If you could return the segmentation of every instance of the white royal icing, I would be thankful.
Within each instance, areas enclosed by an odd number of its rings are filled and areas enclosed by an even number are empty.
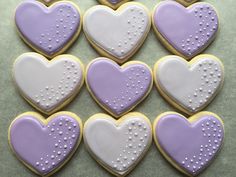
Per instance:
[[[84,17],[84,31],[88,37],[93,43],[106,52],[111,55],[120,60],[121,60],[129,56],[139,47],[141,42],[143,41],[147,34],[150,28],[150,18],[148,13],[144,7],[140,5],[132,3],[127,3],[122,10],[114,11],[112,9],[105,6],[96,6],[89,9],[86,13]]]
[[[44,112],[49,112],[53,110],[62,104],[68,99],[74,96],[75,91],[77,91],[80,87],[83,82],[83,70],[80,62],[72,58],[68,55],[60,56],[60,58],[52,61],[49,61],[41,55],[33,53],[27,53],[20,56],[16,61],[13,68],[13,76],[17,86],[20,90],[26,99],[35,106]]]
[[[213,59],[209,56],[200,58],[196,61],[190,66],[187,61],[179,57],[175,56],[171,56],[165,58],[158,64],[157,71],[155,71],[156,77],[157,82],[163,92],[176,103],[182,107],[189,112],[193,113],[198,111],[202,109],[212,100],[216,93],[220,88],[223,83],[224,74],[222,64],[217,60]]]
[[[90,152],[95,156],[96,160],[104,166],[110,171],[116,174],[121,175],[127,174],[137,163],[145,153],[148,149],[152,141],[152,129],[146,119],[145,119],[140,115],[132,115],[128,116],[119,124],[116,123],[116,120],[113,119],[104,114],[98,114],[98,116],[94,116],[86,122],[84,130],[84,139],[85,143],[88,147]]]

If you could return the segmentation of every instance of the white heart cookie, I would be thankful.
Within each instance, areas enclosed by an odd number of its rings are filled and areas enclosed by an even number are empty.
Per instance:
[[[179,109],[191,115],[201,110],[207,106],[213,99],[221,88],[223,84],[224,78],[224,69],[223,65],[220,60],[215,57],[211,55],[199,55],[189,62],[182,58],[177,56],[167,56],[161,59],[155,64],[154,69],[154,79],[156,83],[157,87],[160,92],[168,101]]]
[[[130,2],[123,5],[116,11],[106,6],[99,5],[91,8],[85,13],[83,20],[83,26],[86,36],[91,43],[95,48],[100,53],[104,56],[111,58],[119,63],[123,63],[133,55],[143,43],[150,29],[151,21],[149,13],[147,9],[142,5],[138,3]]]
[[[21,93],[24,98],[36,108],[46,114],[51,114],[64,106],[72,100],[74,96],[78,93],[84,81],[84,69],[83,65],[80,60],[73,56],[69,55],[62,55],[57,57],[50,61],[41,55],[34,53],[25,53],[17,58],[14,64],[13,69],[13,75],[15,82]]]
[[[84,131],[83,135],[85,144],[91,154],[96,160],[99,163],[110,172],[118,176],[124,176],[130,172],[144,156],[152,142],[152,129],[150,121],[143,114],[139,113],[130,113],[117,120],[114,119],[108,115],[104,114],[96,114],[89,119],[87,121],[84,126]]]

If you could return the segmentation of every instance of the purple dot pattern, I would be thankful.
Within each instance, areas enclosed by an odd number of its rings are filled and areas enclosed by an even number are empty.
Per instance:
[[[73,4],[66,2],[62,2],[48,8],[41,3],[34,1],[23,2],[16,10],[15,19],[18,30],[27,42],[35,48],[44,54],[48,56],[52,56],[61,51],[74,37],[77,33],[79,29],[80,23],[80,15],[78,10]]]
[[[10,142],[12,147],[14,151],[20,158],[22,160],[31,167],[36,170],[39,174],[44,175],[48,174],[59,167],[62,163],[63,164],[68,157],[75,148],[80,136],[80,127],[77,121],[73,118],[65,115],[60,116],[56,117],[49,122],[48,125],[42,125],[35,117],[31,116],[24,116],[16,120],[11,127],[10,134]]]

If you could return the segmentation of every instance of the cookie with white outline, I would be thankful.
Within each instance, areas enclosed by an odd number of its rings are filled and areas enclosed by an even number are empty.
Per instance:
[[[131,2],[124,4],[115,11],[107,6],[98,5],[93,7],[86,11],[83,20],[83,28],[86,36],[89,41],[92,45],[101,55],[112,59],[119,63],[123,63],[131,57],[139,49],[146,38],[150,29],[151,23],[151,19],[148,11],[146,7],[139,3]]]
[[[224,69],[223,65],[219,59],[214,56],[210,55],[199,55],[193,59],[189,62],[182,58],[177,56],[167,56],[157,61],[154,67],[154,80],[158,89],[163,97],[169,102],[177,108],[186,113],[191,115],[205,108],[214,98],[223,86],[224,76]]]
[[[71,55],[61,55],[51,60],[47,59],[41,55],[36,53],[25,53],[18,57],[15,62],[13,68],[13,76],[15,83],[21,94],[30,104],[42,112],[46,114],[51,114],[57,111],[69,103],[78,93],[84,82],[84,67],[81,61],[77,58]]]
[[[152,141],[152,128],[149,119],[142,114],[134,112],[135,113],[130,113],[117,120],[114,119],[108,115],[104,114],[96,114],[87,120],[84,126],[83,138],[86,146],[88,150],[98,163],[102,165],[106,169],[113,174],[117,176],[124,176],[128,174],[141,160],[147,152]]]

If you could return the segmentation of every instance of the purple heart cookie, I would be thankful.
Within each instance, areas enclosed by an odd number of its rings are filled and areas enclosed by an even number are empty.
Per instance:
[[[79,117],[72,113],[68,112],[60,112],[50,117],[46,120],[38,114],[33,112],[27,112],[17,117],[11,124],[9,131],[9,140],[10,146],[12,150],[16,156],[21,161],[29,168],[36,173],[42,176],[49,176],[63,166],[71,157],[77,148],[80,142],[82,135],[82,123]]]
[[[80,32],[81,26],[81,16],[78,7],[73,3],[68,1],[64,2],[58,2],[54,3],[50,8],[41,3],[36,1],[27,1],[22,3],[17,7],[15,15],[15,20],[16,26],[21,36],[27,44],[31,46],[32,48],[50,58],[52,58],[61,53],[65,51],[73,42],[78,36]]]
[[[166,45],[168,49],[174,53],[183,57],[189,59],[195,56],[200,53],[212,42],[215,37],[218,30],[218,17],[216,12],[214,8],[210,4],[206,3],[198,3],[194,4],[188,8],[186,8],[180,4],[176,2],[172,1],[163,1],[156,6],[153,15],[153,25],[158,37],[160,38],[164,45]]]
[[[94,99],[106,110],[114,116],[117,117],[121,116],[128,112],[132,109],[138,104],[147,96],[150,91],[152,87],[153,80],[152,73],[149,67],[145,64],[141,62],[129,62],[121,67],[113,61],[106,58],[97,58],[90,63],[87,68],[86,75],[86,80],[87,86]]]
[[[206,168],[214,159],[216,155],[219,151],[223,143],[224,135],[224,129],[222,120],[216,115],[212,113],[208,112],[201,112],[195,115],[188,119],[177,113],[172,112],[168,112],[160,115],[154,122],[153,128],[154,134],[154,138],[157,146],[166,159],[174,166],[179,170],[184,173],[191,176],[196,176]]]

